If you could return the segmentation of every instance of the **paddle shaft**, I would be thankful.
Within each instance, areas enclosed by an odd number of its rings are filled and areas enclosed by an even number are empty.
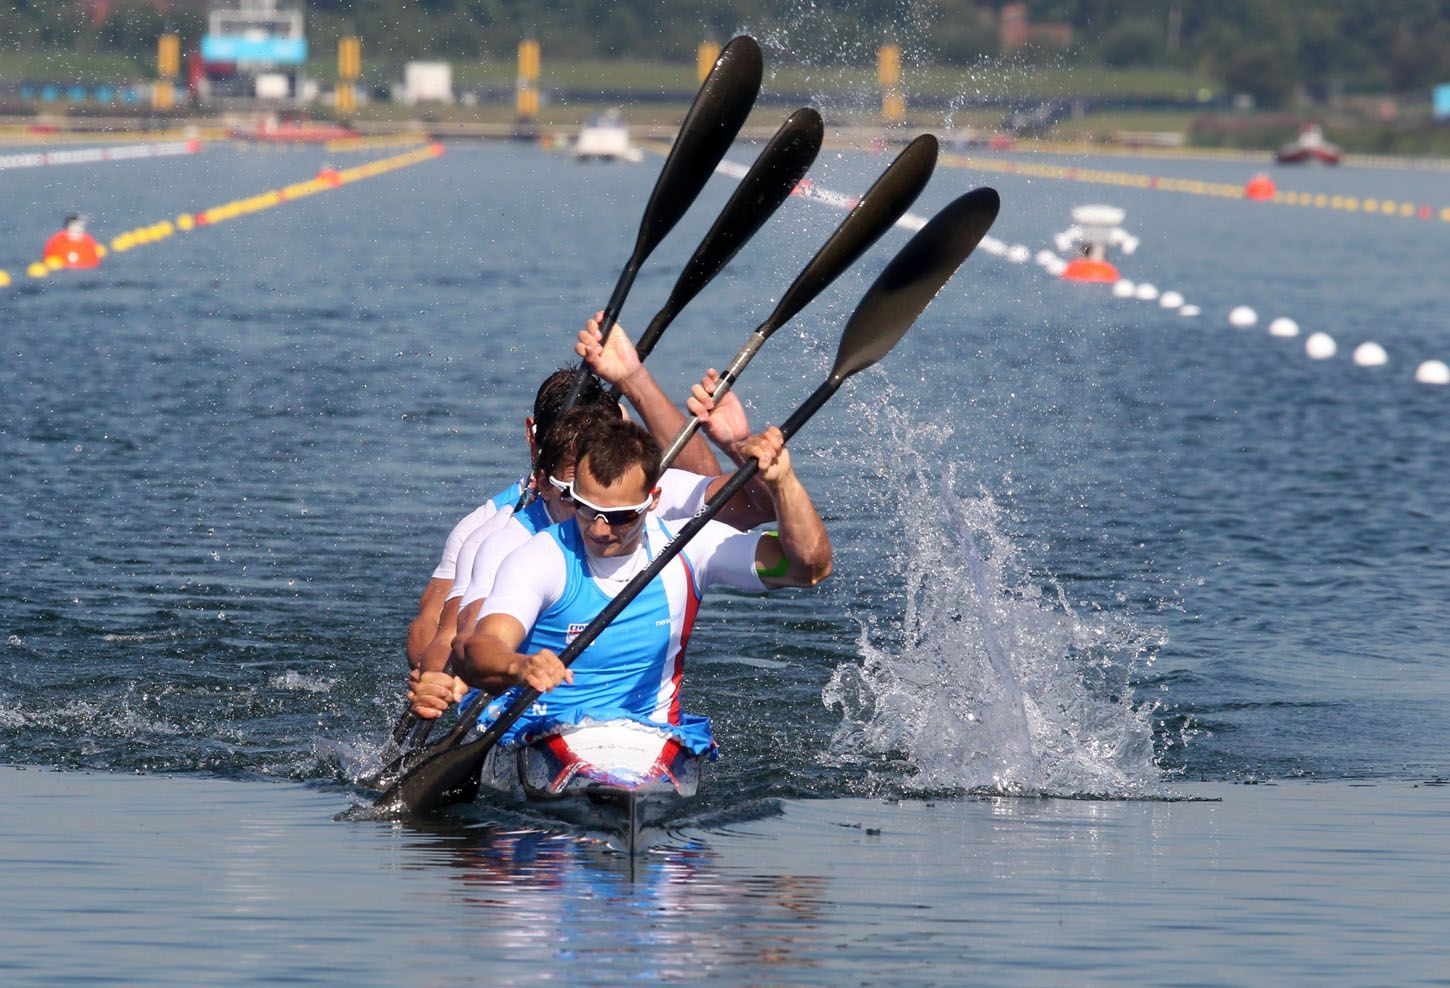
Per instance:
[[[635,280],[643,260],[637,246],[636,251],[624,268],[604,311],[600,324],[601,338],[607,340],[609,334],[616,322],[625,300]],[[582,360],[575,372],[570,390],[561,408],[561,413],[574,407],[578,400],[590,371],[588,364]]]
[[[734,383],[769,337],[764,326],[752,333],[746,343],[719,377],[712,395],[716,403],[730,391]],[[666,467],[682,452],[700,426],[699,419],[689,416],[662,456],[662,463]]]
[[[786,291],[769,317],[756,329],[719,378],[711,397],[717,401],[725,396],[771,334],[811,302],[897,222],[915,200],[933,172],[937,155],[937,141],[930,135],[921,135],[896,157],[858,201],[856,205]],[[666,449],[662,460],[667,466],[681,452],[699,428],[699,420],[690,417]]]

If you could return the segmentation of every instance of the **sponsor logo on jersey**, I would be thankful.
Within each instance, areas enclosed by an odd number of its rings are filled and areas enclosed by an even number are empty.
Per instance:
[[[588,627],[588,623],[569,623],[566,634],[566,644],[571,643]]]

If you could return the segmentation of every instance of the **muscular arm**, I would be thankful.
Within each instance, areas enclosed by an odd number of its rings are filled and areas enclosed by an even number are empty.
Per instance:
[[[832,570],[832,549],[826,529],[807,492],[793,470],[779,430],[772,426],[762,435],[747,441],[741,446],[761,463],[760,475],[774,503],[779,530],[778,537],[760,538],[756,550],[756,571],[764,585],[770,588],[815,586],[829,577]]]
[[[451,648],[458,625],[460,597],[452,597],[444,602],[436,625],[434,637],[421,654],[418,668],[425,672],[441,672],[448,661]]]
[[[432,578],[428,583],[420,599],[417,615],[409,626],[407,636],[407,657],[411,669],[418,669],[424,652],[436,636],[446,596],[453,583],[451,579]]]
[[[518,684],[545,692],[562,682],[572,683],[573,675],[551,650],[542,650],[532,655],[521,654],[517,650],[525,638],[526,630],[518,620],[507,614],[489,614],[481,620],[466,643],[462,664],[457,667],[458,674],[470,685],[497,695]]]
[[[741,450],[744,442],[750,438],[748,421],[743,407],[732,390],[717,400],[712,395],[719,382],[718,372],[712,367],[692,389],[686,408],[702,423],[702,428],[738,468],[752,458]],[[717,519],[742,531],[775,519],[774,503],[761,477],[758,473],[721,511]],[[709,486],[706,497],[713,497],[730,479],[727,474]]]
[[[452,640],[452,655],[456,668],[464,657],[464,650],[468,639],[476,628],[486,598],[478,598],[459,610],[455,634]]]

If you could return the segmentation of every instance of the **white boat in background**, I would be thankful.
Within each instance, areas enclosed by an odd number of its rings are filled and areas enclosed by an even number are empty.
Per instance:
[[[1298,139],[1279,148],[1275,156],[1275,162],[1282,164],[1322,163],[1331,165],[1339,164],[1342,156],[1340,148],[1324,138],[1322,130],[1318,124],[1310,124],[1304,126]]]
[[[591,119],[580,131],[573,145],[573,154],[576,160],[625,161],[637,163],[643,159],[643,151],[631,143],[629,130],[617,111],[610,112]]]

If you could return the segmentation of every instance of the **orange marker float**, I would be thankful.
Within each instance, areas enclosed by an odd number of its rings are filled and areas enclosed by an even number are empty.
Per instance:
[[[42,255],[48,267],[56,269],[87,269],[97,267],[105,252],[85,229],[86,220],[83,216],[72,214],[65,218],[63,229],[55,234],[46,242]]]

